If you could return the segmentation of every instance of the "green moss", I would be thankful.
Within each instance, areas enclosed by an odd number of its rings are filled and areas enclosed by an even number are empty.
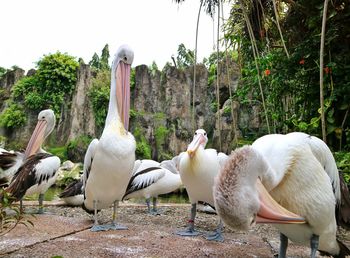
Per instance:
[[[165,143],[165,140],[170,130],[163,126],[158,126],[160,127],[156,128],[155,133],[155,137],[156,143],[158,148]]]
[[[52,154],[59,157],[61,160],[62,163],[63,161],[67,160],[67,148],[66,146],[62,146],[60,147],[56,147],[48,148],[47,151]]]
[[[147,140],[139,127],[135,127],[134,131],[133,133],[136,140],[136,155],[137,159],[151,159],[151,147],[147,141]]]

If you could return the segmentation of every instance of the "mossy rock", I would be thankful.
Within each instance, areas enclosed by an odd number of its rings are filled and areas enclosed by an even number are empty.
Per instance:
[[[80,136],[75,139],[69,142],[67,148],[67,158],[72,161],[75,162],[83,162],[86,151],[92,139],[92,137],[88,136]]]
[[[58,176],[56,180],[56,185],[59,187],[63,188],[75,180],[80,178],[82,176],[83,168],[83,164],[81,163],[74,163],[73,166],[68,169],[67,170],[67,166],[65,166],[65,163],[63,163],[58,172]],[[71,161],[66,161],[69,162]]]

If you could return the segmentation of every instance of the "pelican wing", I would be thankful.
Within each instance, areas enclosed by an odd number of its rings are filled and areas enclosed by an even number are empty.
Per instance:
[[[330,179],[332,184],[334,193],[337,200],[338,205],[339,204],[341,200],[341,190],[340,183],[339,174],[334,157],[329,148],[326,144],[325,142],[318,138],[313,136],[309,136],[309,144],[312,151],[314,155],[324,168]]]
[[[228,158],[228,155],[224,154],[226,153],[220,152],[218,154],[218,158],[220,166],[220,168],[223,168]]]
[[[50,154],[46,153],[37,153],[39,154],[32,155],[22,164],[15,174],[9,186],[6,190],[14,197],[18,200],[22,198],[25,194],[28,189],[36,184],[39,185],[44,182],[49,180],[50,178],[54,176],[58,169],[60,164],[59,158]]]
[[[82,190],[84,193],[85,186],[88,179],[90,173],[91,167],[95,153],[97,145],[98,145],[99,141],[98,139],[93,139],[89,145],[84,158],[83,175],[83,186]]]
[[[165,172],[163,168],[159,167],[149,167],[139,171],[131,177],[131,178],[127,187],[126,193],[124,195],[123,199],[128,195],[134,192],[145,188],[156,182],[165,175]]]
[[[11,178],[15,173],[21,165],[23,163],[24,155],[23,153],[19,152],[10,152],[3,150],[4,151],[0,151],[0,178],[5,178],[9,180],[11,180]]]
[[[179,171],[177,170],[175,162],[172,160],[165,160],[160,163],[160,165],[161,167],[166,169],[173,173],[174,174],[179,174]]]
[[[80,180],[75,180],[68,185],[62,192],[59,196],[61,198],[65,198],[78,195],[83,194],[83,189],[82,191],[83,183],[82,179],[78,179]]]

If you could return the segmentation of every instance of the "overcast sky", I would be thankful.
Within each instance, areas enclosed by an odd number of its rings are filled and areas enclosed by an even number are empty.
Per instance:
[[[0,19],[1,29],[0,52],[0,67],[9,68],[16,65],[26,70],[35,67],[35,63],[45,54],[55,53],[57,51],[71,55],[78,58],[82,57],[87,64],[96,51],[99,56],[105,44],[109,44],[110,55],[113,56],[118,47],[122,44],[128,44],[134,49],[135,55],[133,66],[143,64],[150,65],[154,60],[161,70],[167,61],[171,62],[171,56],[177,54],[178,45],[184,43],[187,48],[194,49],[195,41],[195,31],[200,0],[188,0],[179,5],[172,0],[37,0],[0,0]],[[216,38],[216,25],[206,13],[202,12],[200,22],[198,45],[198,58],[199,62],[213,52],[213,34]]]

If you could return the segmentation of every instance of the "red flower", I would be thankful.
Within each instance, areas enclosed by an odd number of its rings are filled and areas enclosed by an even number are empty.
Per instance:
[[[326,74],[331,74],[332,73],[332,69],[330,67],[327,67],[323,68],[323,69]]]
[[[267,76],[271,74],[271,71],[268,69],[267,68],[264,72],[265,76]]]
[[[304,65],[305,64],[305,60],[302,58],[299,62],[300,65]]]

